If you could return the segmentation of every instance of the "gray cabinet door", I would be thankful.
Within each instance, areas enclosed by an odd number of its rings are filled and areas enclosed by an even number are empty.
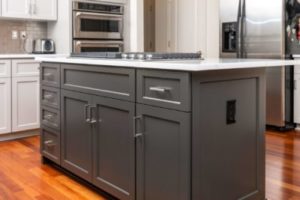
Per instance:
[[[248,200],[260,200],[265,199],[264,179],[265,177],[264,172],[265,164],[264,157],[265,153],[264,144],[264,134],[265,118],[264,114],[265,106],[264,79],[260,72],[248,71],[228,71],[222,73],[218,72],[202,74],[194,77],[193,86],[193,149],[192,156],[193,170],[193,200],[235,200],[239,199]]]
[[[93,161],[93,183],[100,188],[120,199],[125,200],[135,200],[135,146],[133,132],[133,119],[135,111],[135,104],[129,102],[93,96],[93,105],[95,106],[92,111],[93,113],[93,118],[96,122],[93,137]]]
[[[190,154],[191,156],[190,147],[191,134],[190,127],[190,113],[181,112],[137,104],[137,116],[141,117],[136,121],[137,125],[136,129],[137,139],[136,137],[137,173],[137,200],[190,200],[191,185]]]
[[[61,145],[61,152],[62,150],[61,162],[62,166],[80,177],[89,181],[91,181],[92,175],[92,128],[91,124],[87,123],[86,120],[87,105],[91,104],[92,96],[63,90],[61,92],[61,122],[62,120],[61,133],[62,138]]]

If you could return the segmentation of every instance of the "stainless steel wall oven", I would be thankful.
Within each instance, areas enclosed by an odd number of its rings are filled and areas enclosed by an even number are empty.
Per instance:
[[[72,13],[73,17],[73,52],[77,53],[90,51],[91,52],[116,51],[123,51],[123,23],[124,7],[123,5],[98,1],[73,1],[73,9]]]

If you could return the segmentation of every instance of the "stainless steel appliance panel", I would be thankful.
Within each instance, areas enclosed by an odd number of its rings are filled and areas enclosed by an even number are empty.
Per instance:
[[[110,14],[96,13],[89,12],[73,11],[73,36],[74,38],[97,39],[122,39],[123,37],[123,15]]]
[[[123,41],[115,41],[97,40],[74,40],[73,43],[73,51],[74,53],[89,52],[122,52],[123,50]]]
[[[241,0],[244,1],[243,8],[244,15],[243,19],[243,35],[242,35],[244,43],[243,46],[243,57],[252,58],[284,58],[285,54],[285,35],[284,28],[285,24],[284,17],[284,1],[280,0]]]

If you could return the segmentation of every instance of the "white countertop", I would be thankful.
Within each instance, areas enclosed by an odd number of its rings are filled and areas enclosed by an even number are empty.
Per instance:
[[[63,56],[57,56],[47,57],[39,56],[35,59],[44,62],[75,64],[93,65],[112,66],[124,67],[135,68],[158,69],[172,70],[181,71],[200,71],[223,70],[233,69],[252,68],[271,67],[293,65],[300,65],[300,60],[291,60],[269,59],[217,59],[195,60],[183,60],[161,61],[136,61],[132,60],[112,59],[101,59],[79,58],[71,58]]]
[[[65,57],[68,55],[64,54],[0,54],[0,59],[32,59],[40,57],[59,57],[57,56],[61,57]]]

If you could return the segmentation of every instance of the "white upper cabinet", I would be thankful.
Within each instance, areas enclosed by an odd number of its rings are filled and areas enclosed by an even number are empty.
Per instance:
[[[1,16],[4,17],[20,19],[24,19],[43,20],[57,20],[57,0],[2,0],[1,4],[2,10],[1,8],[2,12]]]
[[[32,8],[33,17],[34,19],[45,20],[57,20],[57,0],[32,0],[33,4],[33,10]]]
[[[3,17],[20,18],[30,18],[31,14],[30,13],[31,5],[31,1],[29,0],[2,0],[2,15]]]

